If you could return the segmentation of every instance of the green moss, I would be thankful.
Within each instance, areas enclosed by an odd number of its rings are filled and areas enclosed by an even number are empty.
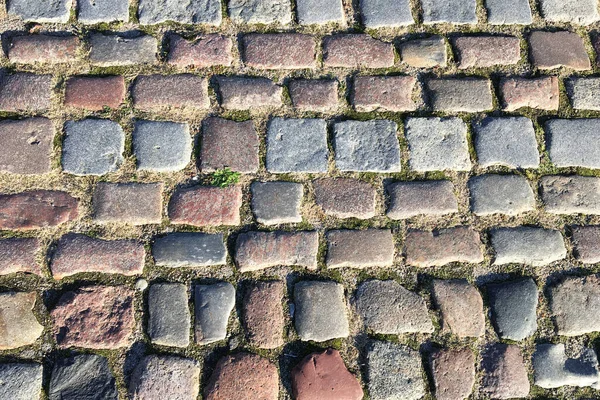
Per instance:
[[[238,172],[231,171],[229,168],[225,168],[216,171],[211,174],[210,181],[211,186],[217,186],[223,188],[228,187],[234,185],[239,181],[241,174]]]

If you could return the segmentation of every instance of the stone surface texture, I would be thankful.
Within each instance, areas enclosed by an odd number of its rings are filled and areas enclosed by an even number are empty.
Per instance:
[[[421,181],[419,182],[396,182],[389,184],[386,188],[389,198],[389,203],[386,214],[389,218],[396,220],[411,218],[420,215],[440,216],[453,213],[458,212],[458,205],[452,182],[448,181]]]
[[[540,228],[522,226],[513,228],[499,228],[491,231],[491,243],[495,253],[495,257],[494,264],[499,265],[514,263],[518,263],[536,266],[546,265],[555,261],[563,259],[566,255],[566,250],[563,238],[559,231]]]
[[[2,320],[0,327],[0,350],[13,349],[32,344],[40,337],[44,329],[33,312],[37,300],[37,296],[35,292],[5,292],[0,294],[0,313]]]
[[[512,282],[494,284],[487,287],[487,291],[494,324],[499,336],[503,339],[507,339],[517,341],[522,340],[534,334],[537,328],[537,317],[536,313],[538,302],[538,287],[532,279],[525,279]]]
[[[196,398],[199,392],[200,380],[200,368],[199,363],[190,359],[173,356],[167,356],[151,355],[144,358],[136,367],[132,375],[129,390],[132,399],[138,400],[147,399],[152,397],[167,398],[181,400],[192,400]]]
[[[108,360],[104,357],[91,354],[81,354],[59,360],[53,367],[49,387],[49,399],[53,400],[76,399],[105,400],[118,400],[118,393],[115,379],[109,367]]]
[[[448,331],[460,337],[481,337],[485,332],[485,317],[483,311],[483,301],[481,296],[477,289],[471,285],[465,280],[436,280],[433,281],[433,296],[436,306],[440,311],[443,331]]]
[[[195,339],[197,344],[207,344],[225,339],[227,335],[227,328],[230,314],[235,304],[235,300],[236,290],[229,282],[220,282],[215,284],[205,285],[196,285],[195,290]]]
[[[461,400],[467,398],[472,392],[475,381],[475,358],[472,351],[468,348],[454,350],[441,350],[432,354],[431,361],[431,370],[434,382],[436,399],[443,400]]]
[[[150,287],[148,298],[148,335],[153,343],[166,346],[183,347],[187,347],[190,341],[189,340],[191,324],[191,315],[188,306],[188,291],[185,285],[176,283],[170,284],[155,284]]]
[[[392,234],[389,230],[381,229],[369,229],[367,230],[334,230],[328,231],[326,235],[328,244],[326,263],[328,268],[355,267],[383,267],[392,265],[394,257],[394,240]]]
[[[0,396],[7,399],[22,400],[39,399],[42,390],[43,368],[41,364],[26,362],[28,363],[6,363],[0,364],[0,380],[2,383],[0,386]]]

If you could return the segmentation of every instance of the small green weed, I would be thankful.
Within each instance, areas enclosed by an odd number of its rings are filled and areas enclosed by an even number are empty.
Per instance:
[[[216,186],[223,188],[236,184],[239,180],[241,173],[232,171],[228,168],[224,168],[216,171],[212,174],[211,181],[211,185]]]

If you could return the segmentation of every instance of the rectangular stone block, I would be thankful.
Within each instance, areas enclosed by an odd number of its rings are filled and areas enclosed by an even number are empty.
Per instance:
[[[589,110],[600,111],[600,99],[598,95],[600,91],[600,78],[590,77],[573,77],[565,81],[565,85],[573,108],[579,110]]]
[[[318,111],[323,112],[335,110],[338,106],[338,82],[334,80],[318,80],[298,79],[290,82],[288,86],[289,92],[293,105],[298,109],[305,111]]]
[[[393,265],[395,249],[393,237],[391,231],[383,229],[368,229],[364,230],[336,230],[328,231],[326,235],[328,246],[326,262],[328,268],[355,267],[359,268],[374,267],[389,267]]]
[[[235,305],[236,290],[229,282],[219,282],[214,284],[200,285],[195,285],[195,339],[196,343],[202,345],[211,343],[225,339],[227,335],[227,329],[230,315]]]
[[[134,107],[142,111],[155,112],[194,112],[208,108],[210,105],[210,100],[208,94],[208,83],[206,79],[192,74],[180,74],[176,75],[143,75],[137,77],[131,90],[131,94]]]
[[[188,289],[186,285],[177,283],[161,283],[150,286],[148,297],[148,335],[153,343],[164,346],[183,347],[187,347],[190,341],[191,315],[188,303]]]
[[[240,186],[232,186],[224,188],[204,186],[195,186],[177,190],[173,195],[170,200],[168,208],[168,212],[171,223],[180,225],[207,226],[238,225],[240,222],[240,209],[242,202],[242,192]]]
[[[21,64],[42,63],[55,64],[71,62],[75,62],[77,57],[77,51],[79,47],[79,39],[73,35],[56,36],[43,34],[37,34],[35,35],[15,36],[10,39],[10,43],[8,47],[8,57],[10,62]]]
[[[96,186],[93,196],[93,217],[96,222],[101,223],[122,223],[135,225],[156,224],[162,222],[162,199],[163,183],[113,183],[99,182]]]
[[[359,2],[362,21],[367,28],[375,29],[385,27],[398,27],[410,25],[414,23],[409,0],[362,0]]]
[[[57,226],[64,223],[78,219],[78,201],[67,193],[60,191],[36,190],[12,194],[0,194],[0,229],[25,230],[29,230]]]
[[[478,68],[486,68],[501,65],[513,65],[519,62],[521,57],[520,41],[517,37],[507,36],[462,36],[454,39],[454,48],[458,57],[459,69]]]
[[[316,64],[316,43],[313,37],[309,35],[290,33],[285,34],[249,34],[244,36],[242,40],[243,44],[243,61],[247,66],[258,69],[292,69],[315,68]]]
[[[447,55],[446,42],[444,38],[440,36],[432,36],[424,39],[416,39],[410,40],[400,45],[400,50],[402,62],[410,66],[418,68],[447,67]]]
[[[405,242],[406,264],[419,267],[442,266],[453,262],[470,263],[479,263],[483,261],[483,253],[481,247],[481,241],[479,232],[475,231],[471,228],[467,226],[460,226],[451,228],[432,231],[409,230],[406,235]]]
[[[573,245],[573,253],[577,260],[585,264],[595,264],[600,262],[600,226],[594,225],[596,226],[575,226],[571,227],[571,241]]]
[[[476,5],[476,0],[422,0],[421,4],[423,11],[423,20],[424,24],[446,23],[457,24],[477,24]]]
[[[535,67],[544,70],[565,67],[577,70],[587,70],[591,68],[591,64],[583,40],[577,33],[564,31],[551,32],[541,31],[534,31],[529,35],[530,55],[531,61]]]
[[[545,126],[547,146],[551,162],[558,167],[574,167],[600,168],[600,119],[592,118],[588,119],[555,119],[547,121]]]
[[[332,22],[341,22],[345,19],[343,5],[341,0],[297,0],[296,5],[296,11],[299,23],[304,25],[315,24],[324,24]]]
[[[220,25],[222,18],[221,2],[218,0],[188,0],[184,2],[177,0],[139,0],[138,13],[139,20],[141,24],[146,25],[157,24],[170,21],[186,24],[199,24]]]
[[[389,205],[386,214],[389,218],[396,220],[411,218],[420,215],[426,215],[439,216],[458,212],[458,205],[456,197],[454,193],[454,186],[451,181],[413,181],[411,182],[397,182],[389,184],[386,188],[389,198]]]
[[[470,194],[471,210],[475,215],[483,216],[496,214],[513,215],[517,215],[524,212],[535,210],[535,199],[533,191],[529,183],[525,177],[516,175],[508,175],[486,174],[473,177],[469,180],[468,185]]]
[[[469,78],[443,78],[429,80],[426,85],[430,96],[430,102],[431,106],[435,111],[452,112],[481,112],[493,109],[491,83],[488,79]]]
[[[555,214],[592,214],[596,215],[600,214],[600,178],[596,177],[587,177],[572,175],[574,176],[545,176],[541,178],[541,195],[545,210],[550,213]]]
[[[51,158],[54,136],[55,134],[53,124],[49,119],[36,117],[18,120],[6,120],[0,121],[0,141],[2,145],[0,148],[0,171],[18,174],[43,174],[51,171]]]
[[[156,266],[163,266],[171,268],[188,267],[198,267],[218,265],[224,265],[226,262],[227,252],[223,239],[223,234],[208,234],[193,232],[175,232],[162,237],[156,238],[152,247],[152,252]]]
[[[66,84],[64,101],[66,106],[96,111],[101,111],[104,107],[117,108],[124,102],[126,88],[123,76],[105,76],[95,77],[87,76],[76,76],[69,79]]]
[[[90,49],[89,58],[92,64],[104,67],[113,66],[123,66],[141,64],[155,64],[157,60],[158,41],[152,36],[145,35],[135,32],[126,32],[116,35],[105,35],[101,33],[91,33],[89,40]]]
[[[70,9],[72,4],[72,0],[47,0],[43,1],[19,0],[9,0],[6,4],[6,8],[9,15],[18,17],[27,22],[50,23],[66,23],[69,18]]]
[[[358,76],[354,78],[352,102],[356,110],[361,112],[380,111],[391,111],[395,112],[406,111],[412,111],[416,109],[416,105],[413,99],[413,92],[416,82],[416,78],[409,76]]]
[[[241,110],[246,110],[258,108],[276,108],[282,106],[282,87],[276,84],[271,79],[261,78],[229,77],[218,77],[217,79],[221,105],[226,109]]]
[[[599,20],[600,20],[600,15],[598,12],[598,3],[594,0],[540,0],[541,14],[545,20],[556,23],[571,23],[581,25],[589,25]]]
[[[273,23],[286,24],[290,23],[292,19],[291,1],[287,0],[229,0],[228,5],[229,16],[232,20],[239,23],[258,24],[269,24]]]
[[[228,37],[217,34],[200,35],[188,40],[176,34],[169,35],[169,51],[167,59],[168,63],[176,66],[180,68],[184,68],[192,66],[198,68],[205,68],[215,66],[230,66],[233,60],[232,51],[233,41]]]
[[[495,253],[494,265],[501,265],[513,263],[537,266],[546,265],[562,259],[566,257],[566,250],[563,238],[560,232],[556,230],[522,226],[511,228],[497,228],[490,231],[491,243]]]
[[[502,79],[500,83],[500,91],[505,111],[514,111],[524,107],[546,110],[558,110],[559,106],[559,93],[558,78],[554,76],[549,77],[527,78],[514,77]]]
[[[532,23],[532,14],[529,2],[528,0],[486,0],[485,4],[488,16],[488,23],[494,25],[514,25],[512,24],[526,25]]]
[[[326,178],[313,181],[316,204],[322,209],[325,214],[340,218],[349,218],[368,219],[375,216],[376,189],[370,183],[356,179],[344,178]]]
[[[257,171],[259,166],[259,139],[254,124],[251,120],[240,122],[214,117],[211,117],[203,121],[200,155],[200,167],[203,172],[212,172],[221,169],[228,168],[233,171],[244,173],[252,173]]]
[[[339,35],[330,36],[323,38],[323,61],[325,67],[366,68],[387,68],[393,66],[394,62],[394,53],[392,44],[378,40],[366,34],[337,34]]]
[[[37,253],[41,250],[40,245],[40,241],[36,238],[9,238],[0,240],[0,275],[6,275],[19,272],[31,273],[33,274],[42,275],[41,266],[36,259]]]
[[[5,71],[0,71],[0,111],[17,112],[43,112],[50,108],[52,92],[52,76],[18,72],[9,74]]]
[[[86,24],[95,24],[105,22],[123,21],[128,23],[129,19],[129,0],[77,0],[77,17],[80,22]]]

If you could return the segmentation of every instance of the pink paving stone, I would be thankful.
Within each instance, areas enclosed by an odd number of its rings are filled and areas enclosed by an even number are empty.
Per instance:
[[[368,219],[375,216],[375,207],[376,191],[374,187],[367,182],[348,178],[325,178],[313,181],[316,203],[327,215],[331,215],[340,218],[351,218]]]
[[[330,111],[334,110],[339,106],[338,99],[338,83],[334,80],[316,80],[300,79],[289,82],[289,92],[293,105],[300,110],[309,111]]]
[[[441,314],[442,324],[443,331],[452,333],[462,338],[467,337],[481,337],[485,332],[485,317],[483,309],[483,301],[479,291],[465,280],[433,280],[433,296],[435,303]]]
[[[213,172],[219,169],[228,168],[233,171],[244,173],[252,173],[257,171],[259,166],[259,139],[252,120],[238,122],[216,117],[211,117],[203,121],[200,157],[200,167],[203,172]]]
[[[51,156],[55,131],[51,120],[44,118],[35,117],[19,120],[6,120],[0,121],[0,142],[3,146],[0,150],[0,171],[19,174],[43,174],[51,171]]]
[[[162,199],[163,183],[151,183],[147,184],[139,183],[113,183],[99,182],[95,188],[92,201],[94,213],[93,217],[96,222],[105,223],[125,223],[137,225],[160,223],[162,219]]]
[[[408,230],[405,240],[405,247],[406,261],[408,265],[421,267],[436,266],[442,266],[452,262],[478,263],[483,261],[483,254],[481,248],[481,240],[478,232],[466,226],[462,226],[436,231],[430,231]]]
[[[38,321],[32,310],[36,304],[37,296],[35,292],[6,292],[0,294],[0,315],[2,319],[0,326],[0,350],[13,349],[32,344],[41,336],[44,328]]]
[[[233,186],[225,188],[202,186],[197,186],[176,191],[172,197],[169,204],[169,218],[173,224],[183,224],[197,226],[209,226],[238,225],[240,222],[240,214],[239,210],[242,204],[242,194],[241,187],[237,186]]]
[[[353,267],[363,268],[366,267],[384,267],[393,265],[395,248],[393,237],[391,231],[386,229],[349,230],[333,230],[326,233],[328,245],[326,264],[328,268]]]
[[[567,67],[576,70],[587,70],[591,68],[591,64],[582,38],[576,33],[564,31],[553,32],[539,31],[535,31],[530,34],[529,40],[530,50],[530,55],[533,65],[540,69],[552,69],[562,67]]]
[[[129,389],[130,400],[148,400],[153,399],[176,400],[193,400],[197,398],[200,386],[200,381],[201,369],[199,363],[195,360],[176,356],[164,355],[156,355],[152,354],[143,358],[132,373]]]
[[[29,73],[20,73],[8,74],[4,73],[0,79],[0,111],[7,111],[11,112],[22,111],[28,111],[32,112],[46,110],[50,107],[52,75],[37,75]]]
[[[241,110],[246,110],[260,108],[282,107],[282,98],[283,88],[269,79],[263,78],[229,77],[221,77],[217,79],[218,83],[218,89],[221,99],[220,99],[222,107],[226,109]]]
[[[368,112],[377,110],[382,111],[412,111],[416,109],[416,105],[412,98],[412,94],[416,83],[416,78],[411,76],[357,76],[354,80],[353,96],[352,101],[355,108],[358,111]]]
[[[482,352],[482,369],[484,373],[483,379],[481,385],[482,392],[494,399],[506,399],[527,397],[530,389],[530,384],[528,378],[527,369],[520,348],[516,345],[494,344]]]
[[[248,290],[244,298],[244,324],[248,341],[254,346],[267,349],[272,349],[280,347],[285,343],[283,335],[284,334],[285,322],[283,306],[284,292],[284,283],[280,281],[262,281],[254,284]]]
[[[358,67],[373,68],[387,68],[393,66],[394,62],[394,53],[392,44],[375,39],[368,35],[364,34],[338,34],[340,35],[329,36],[323,39],[323,59],[325,67],[341,67],[354,68]]]
[[[316,43],[313,36],[309,35],[292,33],[286,33],[282,34],[248,34],[243,37],[243,60],[246,65],[253,68],[262,69],[293,69],[314,68],[316,65]]]
[[[462,400],[467,398],[471,394],[475,380],[475,358],[473,352],[468,348],[457,350],[441,350],[434,353],[431,358],[431,365],[432,373],[435,389],[435,398],[439,400]]]
[[[571,239],[574,249],[574,254],[577,259],[586,264],[594,264],[600,262],[600,226],[574,226],[572,229],[572,235]]]
[[[40,241],[36,238],[10,238],[8,239],[0,240],[0,275],[5,275],[18,272],[23,272],[41,275],[41,267],[36,260],[36,254],[40,249]]]
[[[14,63],[28,64],[37,62],[54,64],[70,62],[75,60],[77,56],[77,50],[79,46],[79,39],[75,36],[70,35],[66,36],[54,36],[41,34],[39,35],[15,36],[10,41],[8,52],[9,60]]]
[[[188,40],[177,35],[171,35],[169,39],[169,48],[168,63],[182,68],[190,66],[200,68],[204,68],[214,66],[230,66],[233,60],[231,51],[233,46],[231,38],[215,34],[196,36],[193,40]]]
[[[91,286],[64,293],[59,300],[57,305],[50,313],[54,326],[54,332],[57,343],[61,348],[74,347],[80,347],[96,349],[112,349],[124,347],[129,345],[135,324],[133,304],[134,290],[123,286]]]
[[[180,74],[176,75],[153,75],[139,76],[135,81],[131,91],[134,107],[142,111],[156,112],[165,111],[194,111],[206,109],[210,106],[208,94],[208,83],[205,78],[189,74]]]
[[[559,91],[558,78],[554,76],[548,76],[550,77],[528,78],[513,77],[503,79],[500,83],[500,91],[505,111],[513,111],[525,107],[536,109],[549,110],[558,110],[559,106]]]
[[[117,108],[123,103],[125,96],[125,82],[123,76],[91,77],[85,77],[73,77],[67,81],[65,95],[65,105],[67,106],[95,111],[99,111],[106,107]]]
[[[520,41],[517,37],[507,36],[463,36],[457,37],[454,41],[454,46],[458,59],[459,69],[476,68],[485,68],[500,65],[512,65],[520,62]]]
[[[56,226],[69,221],[75,220],[78,216],[78,201],[66,192],[55,191],[38,190],[13,194],[8,194],[0,195],[0,229],[28,230]]]

